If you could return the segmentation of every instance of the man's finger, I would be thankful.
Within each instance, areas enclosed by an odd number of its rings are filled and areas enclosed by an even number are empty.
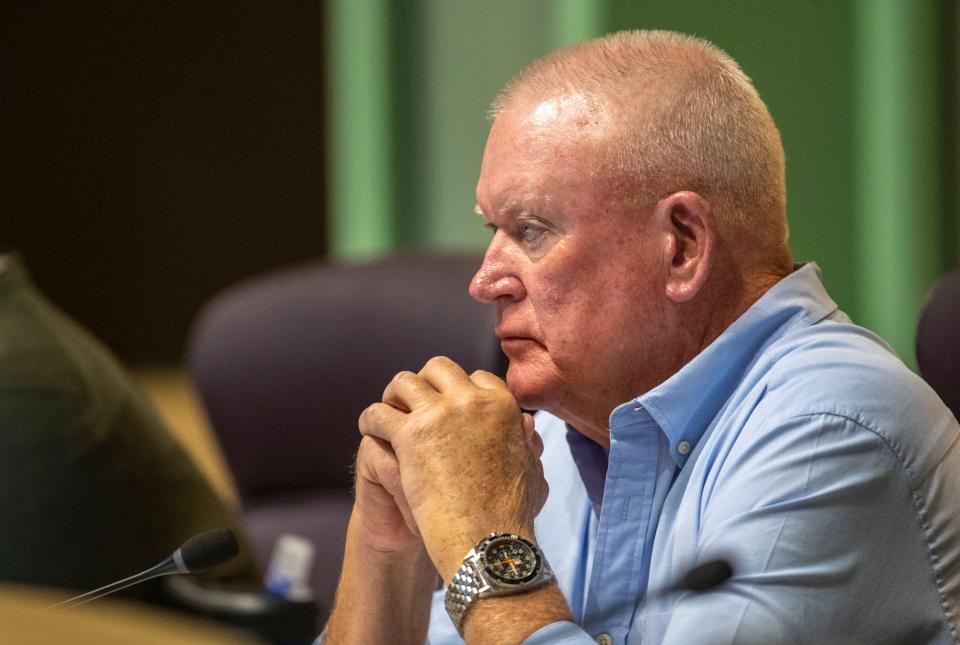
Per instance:
[[[521,420],[524,433],[528,436],[535,432],[535,419],[530,413],[524,412],[521,415]]]
[[[406,525],[412,534],[419,537],[421,534],[415,520],[411,509],[404,493],[400,480],[399,479],[383,485],[393,498],[403,518]]]
[[[531,414],[524,412],[521,416],[522,426],[524,434],[533,453],[538,459],[542,455],[544,448],[542,438],[535,429],[535,419]]]
[[[535,457],[538,459],[542,456],[544,449],[544,445],[541,436],[535,430],[528,438],[528,443]]]
[[[413,535],[420,536],[420,533],[402,488],[399,463],[392,447],[387,441],[374,437],[370,437],[377,445],[377,459],[374,467],[377,473],[377,478],[380,484],[393,498],[408,528]]]
[[[396,429],[406,420],[406,414],[392,406],[384,403],[374,403],[367,407],[361,414],[358,420],[358,428],[362,435],[380,438],[385,441],[390,442]]]
[[[418,374],[438,392],[445,392],[471,384],[468,375],[455,361],[443,356],[437,356],[429,360]]]
[[[432,404],[438,395],[434,388],[418,375],[408,371],[397,373],[386,387],[381,401],[402,411],[412,411],[420,406]]]
[[[469,377],[477,386],[487,389],[497,389],[506,388],[506,385],[504,381],[495,375],[487,371],[481,370],[475,370]]]
[[[357,476],[370,484],[383,489],[391,502],[373,497],[374,504],[380,504],[377,512],[391,514],[390,506],[394,507],[392,512],[399,512],[404,523],[413,535],[419,537],[420,533],[402,490],[399,463],[391,446],[388,442],[374,436],[367,436],[362,440],[357,465]]]

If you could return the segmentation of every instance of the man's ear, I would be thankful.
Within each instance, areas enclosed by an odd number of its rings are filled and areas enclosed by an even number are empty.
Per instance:
[[[718,244],[716,228],[711,204],[696,192],[680,191],[663,198],[654,209],[654,221],[663,241],[662,250],[662,265],[666,274],[665,294],[672,302],[679,303],[689,301],[699,293],[711,271]]]

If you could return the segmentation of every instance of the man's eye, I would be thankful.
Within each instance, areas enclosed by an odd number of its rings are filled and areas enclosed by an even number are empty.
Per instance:
[[[527,223],[522,223],[517,226],[517,230],[520,238],[525,242],[534,242],[543,234],[543,230],[540,228]]]

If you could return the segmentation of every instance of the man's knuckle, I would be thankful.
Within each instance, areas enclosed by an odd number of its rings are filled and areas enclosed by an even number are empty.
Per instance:
[[[382,404],[374,403],[363,409],[359,418],[359,424],[362,430],[365,425],[375,423],[380,417],[381,412],[379,406]]]
[[[490,405],[500,408],[507,408],[512,409],[517,407],[515,399],[509,390],[498,388],[488,389],[483,391],[486,402]]]
[[[436,374],[446,372],[450,370],[451,366],[455,365],[452,360],[445,356],[437,355],[428,359],[418,374],[423,375]]]
[[[428,414],[418,422],[409,424],[406,430],[406,435],[411,444],[419,444],[430,440],[432,434],[432,429],[434,426],[433,419],[434,415]]]
[[[402,385],[410,382],[418,378],[416,374],[407,370],[398,372],[393,378],[391,382],[397,385]]]

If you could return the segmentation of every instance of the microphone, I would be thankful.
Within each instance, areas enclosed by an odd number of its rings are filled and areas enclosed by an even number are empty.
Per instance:
[[[236,556],[239,551],[238,541],[233,532],[227,529],[215,529],[192,537],[186,541],[170,556],[162,562],[140,573],[54,605],[47,609],[64,610],[74,608],[112,593],[154,578],[168,575],[204,572]]]
[[[644,606],[666,597],[685,592],[691,592],[698,593],[710,590],[724,583],[734,574],[730,562],[720,559],[707,561],[696,566],[689,570],[671,586],[648,595],[643,602]]]
[[[725,560],[710,560],[691,569],[665,592],[670,593],[677,593],[685,591],[700,592],[706,591],[723,583],[733,575],[732,566]]]

